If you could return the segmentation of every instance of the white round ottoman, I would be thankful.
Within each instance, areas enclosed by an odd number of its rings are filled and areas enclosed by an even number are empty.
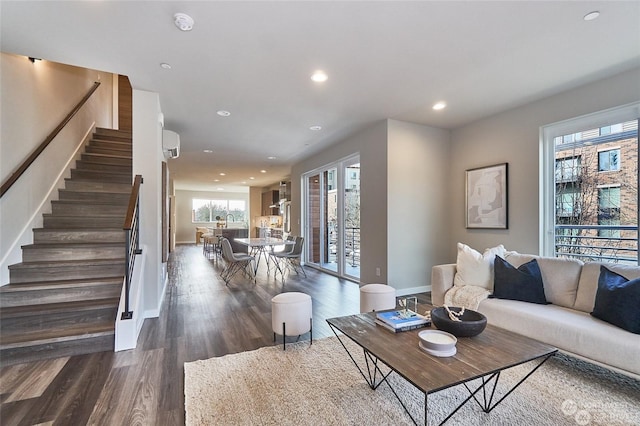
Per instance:
[[[360,313],[382,310],[393,309],[396,307],[396,300],[395,289],[389,285],[381,284],[368,284],[360,287]]]
[[[286,292],[274,296],[271,301],[272,309],[272,329],[274,333],[274,343],[276,340],[276,333],[283,335],[283,349],[286,350],[286,336],[299,336],[309,331],[311,344],[313,339],[312,330],[312,300],[309,295],[299,292]]]

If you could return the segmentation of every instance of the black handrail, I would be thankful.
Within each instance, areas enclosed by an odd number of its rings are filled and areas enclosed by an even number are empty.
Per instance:
[[[0,188],[0,197],[2,197],[9,189],[22,175],[28,168],[52,141],[58,134],[75,115],[96,90],[101,83],[95,81],[93,85],[87,93],[76,105],[71,111],[58,125],[44,140],[23,162],[13,174],[4,182]]]
[[[142,253],[139,244],[139,198],[140,186],[143,182],[142,175],[135,175],[126,216],[123,229],[126,233],[125,262],[125,307],[120,319],[124,320],[133,318],[133,311],[130,310],[130,298],[131,280],[133,273],[135,261],[135,256]]]

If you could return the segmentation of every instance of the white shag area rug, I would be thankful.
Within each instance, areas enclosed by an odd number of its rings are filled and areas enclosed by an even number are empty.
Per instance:
[[[405,425],[413,424],[386,384],[380,385],[376,391],[370,389],[343,348],[335,337],[315,341],[311,347],[307,341],[288,345],[285,352],[280,345],[211,359],[185,363],[185,404],[187,425]],[[475,402],[470,401],[448,421],[446,425],[550,425],[640,425],[640,382],[564,355],[556,355],[529,378],[490,413],[484,413]],[[458,386],[428,396],[429,424],[438,424],[469,394],[464,387]],[[393,372],[390,377],[394,387],[419,423],[424,419],[424,395]],[[531,364],[503,371],[497,392],[504,393],[506,383],[513,384],[530,370]],[[358,362],[364,362],[362,350],[349,343]]]

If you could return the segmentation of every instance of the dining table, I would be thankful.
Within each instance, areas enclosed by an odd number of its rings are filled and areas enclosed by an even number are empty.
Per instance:
[[[267,275],[270,271],[269,253],[273,252],[273,248],[276,246],[281,246],[294,245],[295,241],[286,240],[278,238],[268,237],[262,238],[234,238],[234,241],[240,244],[247,246],[249,250],[249,254],[253,255],[256,259],[254,273],[257,272],[260,262],[261,257],[263,257],[267,266]],[[275,262],[276,269],[280,267],[277,262]]]

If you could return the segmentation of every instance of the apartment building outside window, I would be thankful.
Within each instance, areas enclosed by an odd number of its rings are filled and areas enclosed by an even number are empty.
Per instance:
[[[544,197],[543,233],[542,238],[543,254],[560,257],[571,257],[586,261],[620,262],[638,264],[638,118],[639,104],[630,109],[636,114],[636,118],[611,122],[607,124],[593,127],[588,124],[578,124],[584,127],[564,133],[557,128],[571,128],[571,123],[564,122],[555,129],[553,125],[543,129],[545,161],[554,165],[545,167],[548,178],[543,177]],[[597,122],[602,119],[596,115],[587,118]]]

